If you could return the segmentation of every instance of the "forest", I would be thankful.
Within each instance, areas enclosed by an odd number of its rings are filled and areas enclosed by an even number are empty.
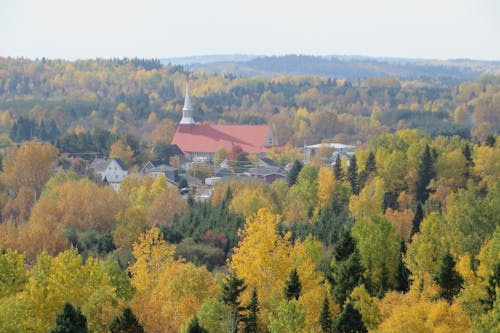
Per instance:
[[[0,185],[0,332],[234,332],[500,332],[500,76],[485,76],[461,83],[440,76],[431,82],[393,77],[357,79],[315,77],[244,78],[229,74],[188,73],[196,121],[247,124],[268,123],[276,129],[281,147],[270,150],[267,157],[280,164],[293,164],[286,178],[269,184],[251,179],[216,183],[211,200],[203,202],[184,197],[162,177],[127,176],[117,192],[82,171],[82,164],[96,156],[119,156],[133,171],[152,158],[164,158],[181,113],[187,71],[179,66],[163,66],[158,60],[126,59],[67,61],[0,58],[0,123],[2,154]],[[327,141],[357,145],[352,157],[338,155],[334,168],[323,165],[320,157],[305,165],[296,146]],[[320,148],[319,157],[332,155],[332,151]],[[69,156],[75,157],[70,168],[63,168]]]

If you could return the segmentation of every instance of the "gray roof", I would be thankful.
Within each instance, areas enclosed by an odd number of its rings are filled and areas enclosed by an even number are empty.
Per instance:
[[[89,168],[93,170],[95,172],[104,172],[109,165],[114,159],[123,170],[127,170],[127,166],[125,165],[123,161],[117,158],[111,159],[101,159],[97,158],[90,164]]]
[[[251,176],[266,176],[274,174],[285,175],[285,174],[281,169],[280,167],[255,167],[247,170],[245,173]]]
[[[177,169],[168,165],[164,164],[162,164],[158,166],[152,168],[147,171],[149,173],[160,172],[164,173],[170,171],[176,171]]]

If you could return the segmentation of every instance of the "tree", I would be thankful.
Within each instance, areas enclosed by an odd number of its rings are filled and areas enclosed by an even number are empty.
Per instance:
[[[334,299],[339,305],[343,306],[344,303],[349,295],[355,287],[363,282],[363,273],[365,270],[361,263],[361,259],[354,240],[351,236],[349,232],[344,232],[334,249],[334,253],[331,264],[331,273],[328,277],[331,285],[331,291]]]
[[[333,321],[332,320],[329,303],[328,297],[325,296],[325,297],[322,308],[320,319],[320,325],[323,333],[331,333]]]
[[[132,311],[130,307],[126,307],[123,311],[121,315],[115,316],[109,325],[109,330],[113,333],[144,333],[144,329],[142,325],[138,321],[136,317]]]
[[[397,291],[405,293],[409,290],[410,283],[409,282],[410,272],[406,267],[403,260],[406,253],[406,244],[404,240],[402,238],[401,243],[400,257],[396,278],[396,286],[395,288]]]
[[[197,316],[194,316],[189,323],[185,332],[188,333],[208,333],[208,331],[203,327],[199,324],[199,321]]]
[[[61,313],[57,314],[56,319],[56,323],[54,327],[51,331],[51,333],[88,333],[87,320],[79,308],[74,308],[72,304],[68,302],[66,302]]]
[[[35,200],[39,197],[44,185],[50,177],[51,173],[57,154],[56,148],[49,144],[42,144],[35,142],[25,142],[18,148],[12,147],[7,149],[3,162],[3,178],[7,184],[17,193],[22,186],[30,187],[35,193]]]
[[[342,168],[342,163],[340,155],[341,154],[337,154],[337,155],[334,167],[334,175],[336,180],[340,181],[342,180],[344,176]]]
[[[333,325],[333,332],[336,333],[362,333],[367,332],[366,328],[363,322],[362,317],[359,311],[353,307],[351,303],[348,303],[342,311],[339,316],[335,321]]]
[[[247,169],[250,165],[247,154],[248,153],[244,152],[241,146],[237,145],[233,146],[227,157],[228,163],[228,164],[232,170],[236,173],[240,173]]]
[[[296,184],[298,177],[299,174],[303,166],[303,165],[299,160],[295,160],[291,168],[288,173],[287,178],[287,182],[290,187]]]
[[[493,308],[494,304],[497,299],[497,291],[500,287],[500,262],[498,262],[494,265],[492,273],[488,279],[488,284],[486,288],[487,296],[480,302],[485,305],[485,310],[489,311]]]
[[[434,277],[434,279],[439,285],[441,287],[440,296],[449,302],[459,293],[463,286],[464,281],[460,274],[455,270],[455,261],[449,252],[446,252],[442,258],[441,265],[437,273]]]
[[[421,162],[418,172],[418,179],[416,187],[416,198],[417,202],[424,203],[428,199],[430,192],[428,186],[434,175],[433,160],[431,155],[429,146],[427,144],[425,147],[424,154],[422,155]]]
[[[323,209],[328,207],[331,205],[334,191],[335,183],[334,175],[331,169],[327,167],[320,167],[318,174],[318,199],[320,208]]]
[[[359,177],[358,172],[356,155],[354,154],[350,159],[346,177],[348,181],[351,186],[352,192],[354,194],[359,194],[360,188]]]
[[[252,294],[249,305],[248,304],[247,309],[248,313],[245,319],[245,325],[244,332],[247,333],[257,333],[258,324],[257,326],[258,319],[259,305],[258,303],[257,290],[258,289],[254,288]]]
[[[375,172],[376,170],[376,165],[374,152],[370,151],[366,161],[364,170],[360,173],[359,178],[359,185],[360,189],[364,187],[365,184],[371,173]]]
[[[285,301],[280,302],[277,308],[273,311],[272,316],[270,321],[269,330],[272,333],[280,333],[284,332],[295,333],[299,333],[304,331],[305,325],[306,311],[305,306],[294,299],[289,301]]]
[[[285,298],[288,300],[296,299],[297,300],[299,299],[301,290],[301,284],[300,282],[298,273],[296,268],[294,268],[290,273],[288,280],[286,281],[285,288]]]
[[[417,204],[416,211],[414,217],[412,221],[412,225],[411,236],[420,231],[420,225],[424,217],[423,212],[422,205],[419,201]]]
[[[244,281],[244,279],[239,279],[236,275],[234,271],[231,271],[225,280],[222,285],[220,300],[225,304],[231,307],[232,311],[232,328],[231,332],[236,333],[238,330],[238,326],[243,317],[241,313],[244,309],[241,305],[241,299],[240,301],[241,294],[246,288]]]

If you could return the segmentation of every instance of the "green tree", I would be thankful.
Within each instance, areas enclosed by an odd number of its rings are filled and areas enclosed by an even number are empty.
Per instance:
[[[259,313],[258,297],[256,288],[254,288],[252,294],[250,302],[248,306],[247,307],[248,313],[245,319],[245,325],[244,332],[247,333],[256,333],[258,328],[257,321],[258,323],[258,311]]]
[[[500,262],[498,262],[493,266],[493,271],[488,280],[488,284],[486,288],[487,296],[480,301],[484,306],[487,311],[492,309],[497,298],[497,291],[500,287]]]
[[[361,333],[368,332],[363,322],[362,317],[359,311],[352,306],[349,302],[335,321],[333,325],[333,333]]]
[[[56,323],[54,327],[51,331],[51,333],[88,333],[87,324],[87,320],[79,308],[76,308],[68,302],[66,302],[61,313],[57,314],[56,319]]]
[[[448,250],[442,257],[441,264],[438,271],[434,277],[434,279],[439,285],[441,289],[439,296],[450,302],[459,293],[463,286],[464,281],[460,274],[455,270],[455,261]]]
[[[358,172],[356,155],[353,155],[350,160],[347,172],[347,179],[352,189],[352,193],[357,195],[358,194],[360,189],[359,178]]]
[[[296,269],[294,267],[290,273],[288,280],[286,281],[285,288],[285,298],[288,300],[296,299],[297,300],[299,299],[301,290],[301,285],[300,281],[299,276]]]
[[[334,167],[334,175],[336,180],[340,181],[342,180],[344,176],[342,167],[342,163],[341,159],[340,154],[337,154],[337,155]]]
[[[417,202],[424,203],[428,198],[431,191],[427,188],[430,182],[434,176],[433,161],[430,151],[429,145],[426,145],[424,152],[421,159],[421,164],[418,171],[418,179],[416,189],[416,198]]]
[[[278,305],[277,309],[273,313],[270,322],[269,329],[271,333],[281,333],[285,332],[290,333],[297,333],[302,332],[305,326],[306,310],[304,305],[293,298],[291,301],[283,301]]]
[[[199,320],[197,316],[194,316],[189,323],[185,332],[186,333],[208,333],[208,331],[203,327],[199,324]]]
[[[322,331],[323,332],[327,333],[331,333],[332,325],[333,323],[331,315],[328,297],[325,296],[320,317],[320,324]]]
[[[132,311],[130,307],[126,307],[123,311],[121,315],[115,316],[109,325],[109,330],[113,333],[144,333],[144,328],[139,322],[137,318]]]
[[[222,285],[220,301],[226,304],[231,307],[232,311],[232,331],[233,333],[237,332],[239,324],[243,317],[241,313],[245,308],[241,306],[241,302],[240,300],[241,294],[245,291],[246,287],[243,279],[239,279],[234,271],[230,271],[227,278],[225,280]]]
[[[360,173],[359,178],[359,185],[360,189],[363,188],[370,174],[376,171],[376,165],[374,152],[370,151],[366,161],[364,170]]]
[[[295,160],[291,168],[288,173],[287,178],[287,182],[290,187],[296,184],[297,182],[298,176],[303,166],[303,165],[299,160]]]
[[[406,253],[406,244],[404,240],[402,238],[401,243],[400,257],[396,278],[396,286],[395,288],[397,291],[405,293],[405,292],[409,291],[409,287],[410,285],[409,280],[410,272],[406,267],[403,260]]]
[[[332,258],[331,269],[331,273],[328,277],[331,287],[332,296],[337,303],[342,306],[347,298],[355,287],[363,282],[363,273],[365,269],[361,263],[359,251],[357,250],[355,241],[348,232],[345,232],[334,249],[334,258]]]
[[[420,231],[420,225],[424,217],[422,206],[422,205],[419,201],[417,204],[416,211],[414,217],[412,221],[412,225],[411,236]]]

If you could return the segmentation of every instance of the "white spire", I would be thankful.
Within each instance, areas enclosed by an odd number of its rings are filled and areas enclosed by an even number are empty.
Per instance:
[[[189,92],[189,86],[187,82],[186,84],[186,92],[183,110],[183,116],[181,120],[180,124],[195,124],[195,122],[193,118],[193,110],[191,104]]]

